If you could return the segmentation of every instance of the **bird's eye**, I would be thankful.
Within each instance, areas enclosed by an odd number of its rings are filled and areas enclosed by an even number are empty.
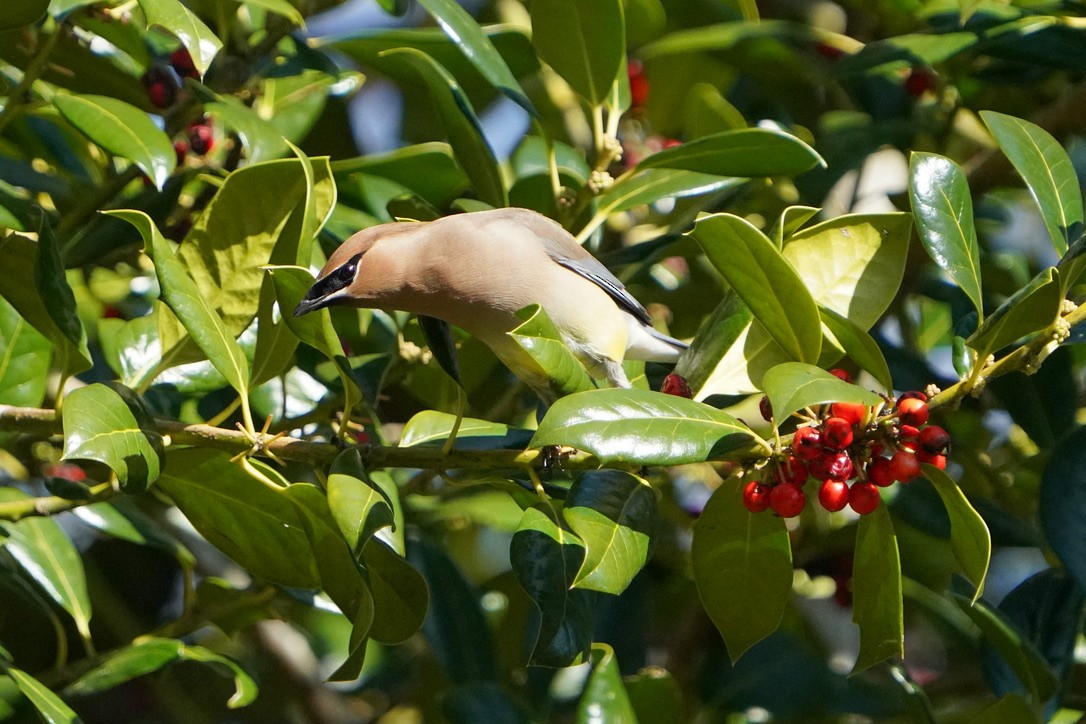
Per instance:
[[[329,276],[333,278],[338,286],[346,286],[353,282],[362,253],[360,253],[338,268]]]

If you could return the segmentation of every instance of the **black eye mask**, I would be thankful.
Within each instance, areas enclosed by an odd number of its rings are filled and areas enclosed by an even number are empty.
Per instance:
[[[350,285],[355,280],[358,264],[363,254],[359,253],[323,278],[317,281],[310,287],[305,296],[294,311],[295,316],[299,316],[308,312],[334,304],[336,300],[328,297]]]

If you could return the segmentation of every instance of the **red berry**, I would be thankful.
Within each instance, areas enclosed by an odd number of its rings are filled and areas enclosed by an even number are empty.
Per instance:
[[[682,145],[682,141],[676,139],[670,138],[665,138],[662,145],[662,149],[667,149],[677,147]]]
[[[743,493],[743,504],[749,511],[755,513],[764,511],[770,507],[770,488],[757,481],[751,481],[745,487]]]
[[[897,404],[897,411],[902,424],[917,427],[923,426],[927,421],[929,413],[926,401],[911,397],[899,400]]]
[[[798,428],[794,434],[792,444],[792,448],[796,456],[803,460],[813,460],[821,456],[822,450],[821,434],[816,427],[804,427]]]
[[[178,166],[183,165],[188,151],[188,143],[184,140],[178,140],[174,142],[174,148],[176,156],[176,162]]]
[[[906,399],[918,399],[925,402],[929,399],[925,393],[918,391],[905,391],[898,398],[898,403]]]
[[[648,79],[644,72],[642,62],[635,60],[628,60],[628,73],[631,95],[631,105],[635,108],[640,108],[645,106],[648,100],[650,89],[650,84]]]
[[[942,454],[932,453],[922,450],[916,454],[919,462],[933,465],[941,470],[945,470],[947,462],[946,456]]]
[[[370,443],[370,438],[368,434],[363,430],[352,430],[351,434],[356,443],[362,445]]]
[[[771,509],[780,517],[789,518],[794,517],[800,514],[805,506],[806,498],[802,490],[796,485],[789,483],[782,483],[772,488],[769,496]]]
[[[944,453],[949,447],[951,439],[948,433],[942,427],[935,425],[930,425],[919,432],[918,439],[918,443],[923,451],[933,454],[937,454]]]
[[[898,451],[890,460],[890,472],[894,479],[904,483],[910,482],[920,474],[920,463],[917,457],[914,453],[906,451]]]
[[[853,434],[852,425],[846,419],[839,417],[830,417],[823,424],[821,438],[824,446],[834,450],[843,450],[849,446],[853,440]]]
[[[834,368],[827,371],[832,375],[840,379],[845,382],[852,383],[852,377],[847,371],[840,368]]]
[[[818,495],[819,501],[823,508],[831,512],[836,512],[841,510],[848,504],[850,495],[848,486],[844,481],[831,480],[827,480],[820,486]]]
[[[907,93],[912,96],[918,97],[931,90],[935,84],[935,79],[933,74],[929,70],[918,68],[912,70],[904,82],[904,87]]]
[[[889,458],[881,457],[876,457],[869,462],[866,468],[866,472],[870,481],[880,487],[889,487],[896,481],[891,471],[891,462]]]
[[[763,395],[759,402],[759,408],[762,418],[767,421],[772,421],[773,417],[772,405],[771,404],[768,397]]]
[[[190,54],[186,48],[182,47],[170,54],[169,58],[170,64],[180,77],[199,78],[199,73],[195,66]]]
[[[214,135],[211,127],[205,123],[201,122],[192,125],[189,130],[188,139],[189,145],[192,151],[198,155],[205,155],[210,152],[214,145]]]
[[[168,69],[159,65],[153,65],[143,74],[142,81],[150,101],[156,108],[165,109],[173,105],[176,100],[179,85],[176,75]]]
[[[692,392],[685,378],[680,375],[671,373],[667,375],[662,382],[660,391],[665,394],[687,398],[692,398]]]
[[[914,425],[902,424],[899,429],[898,436],[898,440],[899,446],[903,449],[911,451],[915,451],[917,447],[917,442],[920,432]]]
[[[64,479],[73,482],[81,482],[86,479],[86,473],[79,466],[69,463],[48,463],[43,468],[43,474],[47,477]]]
[[[798,458],[790,456],[778,465],[776,471],[776,477],[779,482],[784,483],[790,483],[798,485],[805,483],[809,475],[808,468],[806,464]]]
[[[831,415],[845,420],[851,425],[859,425],[862,421],[866,413],[867,409],[865,405],[858,403],[836,402],[831,405]]]
[[[848,495],[850,507],[858,514],[863,515],[870,513],[876,509],[880,502],[880,496],[877,486],[871,483],[856,482],[852,486]]]
[[[822,466],[830,479],[843,481],[853,477],[854,467],[851,458],[847,452],[840,452],[826,451],[820,459]]]

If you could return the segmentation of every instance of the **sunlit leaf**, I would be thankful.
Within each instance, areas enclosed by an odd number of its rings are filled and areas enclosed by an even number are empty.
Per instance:
[[[0,404],[34,407],[42,403],[45,395],[46,377],[42,372],[48,367],[51,350],[50,341],[26,321],[6,299],[0,298],[0,349],[6,350],[0,360]]]
[[[931,482],[946,507],[951,526],[951,543],[955,556],[966,575],[976,586],[973,603],[979,598],[983,591],[991,555],[991,536],[983,519],[969,502],[962,491],[946,473],[933,465],[923,464],[923,475]]]
[[[363,466],[360,454],[355,448],[340,454],[333,463],[328,478],[327,487],[328,505],[334,518],[351,549],[358,555],[374,533],[383,528],[395,525],[393,505],[385,491],[370,482],[369,477]]]
[[[578,705],[578,716],[580,722],[600,723],[605,722],[636,722],[637,718],[626,691],[614,652],[607,644],[597,643],[592,645],[590,656],[591,669]]]
[[[532,41],[541,59],[549,65],[580,95],[592,105],[600,105],[606,98],[620,70],[625,54],[625,32],[622,3],[618,0],[534,0],[530,7],[532,23]]]
[[[75,712],[62,701],[56,694],[34,677],[22,670],[4,663],[0,658],[0,670],[10,678],[21,693],[29,700],[40,717],[47,724],[77,724],[82,721]]]
[[[763,379],[763,388],[770,401],[776,420],[787,420],[793,412],[827,403],[838,402],[850,402],[873,406],[884,402],[880,396],[851,383],[846,382],[827,372],[811,365],[790,362],[778,365],[769,370]]]
[[[798,174],[825,163],[816,151],[795,136],[780,131],[758,128],[725,131],[702,137],[674,147],[662,150],[647,157],[638,165],[638,169],[669,168],[723,176],[747,177],[756,176],[788,176]]]
[[[595,388],[595,384],[582,364],[566,345],[557,329],[541,307],[533,305],[517,313],[524,322],[509,333],[526,354],[522,366],[531,373],[533,379],[545,380],[555,398]]]
[[[176,36],[190,53],[194,64],[201,76],[206,73],[211,63],[222,46],[222,42],[200,19],[179,0],[137,0],[145,15],[149,26],[157,26]]]

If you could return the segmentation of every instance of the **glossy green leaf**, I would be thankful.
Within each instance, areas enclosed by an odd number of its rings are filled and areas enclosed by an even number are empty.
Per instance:
[[[593,614],[586,591],[570,590],[586,556],[584,546],[573,534],[557,526],[546,514],[535,508],[528,508],[525,512],[510,545],[510,557],[517,580],[540,612],[539,629],[534,640],[530,660],[532,664],[551,667],[567,666],[587,656],[591,643]]]
[[[116,474],[123,491],[132,494],[146,491],[159,475],[164,454],[163,441],[142,401],[132,393],[122,396],[118,391],[126,388],[97,383],[73,391],[66,396],[63,408],[64,459],[96,460],[109,466]]]
[[[0,20],[0,31],[10,30],[33,24],[43,18],[49,6],[49,0],[12,0]]]
[[[72,512],[82,523],[106,535],[138,545],[154,547],[172,556],[185,568],[193,568],[196,563],[195,557],[184,545],[165,528],[134,506],[126,505],[123,501],[117,504],[102,502],[78,507]]]
[[[150,118],[144,111],[117,99],[98,95],[57,94],[53,99],[53,104],[68,121],[89,139],[111,154],[132,161],[161,189],[175,168],[177,155],[169,138]]]
[[[527,429],[511,427],[505,424],[470,418],[460,418],[460,423],[456,433],[456,450],[474,447],[489,448],[515,448],[522,449],[531,439],[533,432]],[[425,410],[414,415],[407,423],[402,430],[399,443],[400,447],[442,444],[447,440],[458,418],[454,415],[433,410]]]
[[[256,7],[259,7],[287,18],[291,23],[297,26],[304,26],[304,20],[301,13],[287,0],[242,0],[243,4]]]
[[[791,548],[784,520],[774,515],[751,513],[743,507],[739,482],[731,478],[720,485],[709,500],[695,524],[691,550],[693,574],[703,606],[722,636],[732,662],[737,661],[749,648],[774,632],[778,627],[789,601],[793,578]]]
[[[1022,177],[1037,203],[1054,246],[1059,254],[1064,253],[1083,231],[1084,213],[1082,194],[1071,159],[1061,145],[1044,129],[1028,121],[992,111],[981,111],[980,115],[999,145]]]
[[[375,610],[371,634],[376,641],[391,645],[401,643],[420,630],[429,605],[429,591],[425,580],[415,568],[380,538],[371,538],[363,550],[363,562],[366,568],[373,597]]]
[[[1041,330],[1052,323],[1060,312],[1063,296],[1059,274],[1055,268],[1050,267],[1042,270],[1025,286],[1002,303],[966,341],[969,346],[984,356],[1008,345],[1025,336]]]
[[[730,178],[673,169],[647,169],[613,185],[599,196],[598,201],[599,210],[596,214],[604,217],[642,205],[649,204],[668,198],[677,198],[705,194],[745,183],[744,179]]]
[[[622,4],[620,0],[533,0],[530,8],[532,24],[532,41],[541,59],[549,65],[583,98],[593,107],[602,104],[607,97],[620,70],[625,54],[625,30]]]
[[[650,155],[638,165],[638,169],[669,168],[723,176],[747,177],[758,176],[789,176],[798,174],[826,163],[815,150],[796,137],[781,131],[757,128],[726,131],[702,137]]]
[[[137,0],[146,17],[148,26],[157,26],[176,36],[190,53],[194,64],[201,76],[206,73],[212,61],[222,46],[222,42],[200,19],[179,0]]]
[[[589,659],[591,669],[578,705],[578,714],[577,721],[581,724],[634,724],[638,719],[629,699],[613,649],[606,644],[596,643],[592,645]]]
[[[568,445],[594,454],[604,461],[620,461],[651,465],[674,465],[711,459],[750,442],[752,433],[747,427],[726,413],[692,400],[645,390],[608,388],[579,393],[562,398],[553,404],[540,424],[531,444],[534,449],[550,445]]]
[[[858,673],[890,657],[903,657],[904,633],[902,597],[901,566],[897,540],[887,507],[881,503],[873,512],[861,517],[857,530],[852,579],[853,603],[853,620],[860,628],[860,650],[852,673]]]
[[[74,711],[69,707],[53,692],[37,679],[24,671],[7,664],[0,658],[0,670],[10,678],[18,689],[31,703],[41,719],[48,724],[77,724],[82,721]]]
[[[717,214],[700,219],[691,233],[705,252],[709,259],[770,335],[793,360],[813,363],[818,360],[822,339],[818,307],[798,272],[766,236],[744,219],[728,214]]]
[[[923,464],[923,474],[932,484],[945,505],[950,519],[951,531],[951,543],[955,556],[966,575],[977,587],[971,602],[975,602],[983,592],[991,554],[991,536],[984,520],[974,508],[954,481],[943,471],[933,465]]]
[[[4,540],[4,548],[14,559],[19,566],[44,594],[71,615],[80,634],[86,641],[90,641],[89,622],[92,614],[83,564],[75,545],[54,519],[49,517],[28,517],[16,523],[3,523],[8,537]],[[29,496],[13,488],[3,486],[0,490],[0,502],[26,500]]]
[[[469,181],[463,170],[456,164],[451,148],[447,143],[432,142],[403,147],[387,153],[377,153],[332,162],[331,167],[337,179],[345,179],[354,174],[367,174],[389,179],[407,187],[435,206],[441,207],[460,194],[467,188]]]
[[[327,483],[328,506],[349,546],[358,556],[374,533],[385,527],[395,527],[393,504],[384,490],[370,482],[358,449],[349,449],[340,454],[332,464]]]
[[[6,299],[0,298],[0,350],[4,350],[0,356],[0,404],[30,407],[36,407],[43,403],[47,376],[42,372],[48,368],[52,348],[49,340],[26,321]]]
[[[1002,613],[982,599],[973,602],[962,596],[951,594],[952,599],[980,630],[984,640],[995,649],[1026,688],[1034,702],[1045,702],[1057,691],[1058,682],[1050,668],[1031,641],[1021,635]]]
[[[562,513],[564,520],[585,546],[585,559],[573,585],[578,588],[620,595],[646,563],[652,538],[658,522],[658,511],[655,493],[647,483],[635,475],[617,470],[588,471],[580,475],[569,490]]]
[[[402,48],[383,52],[382,57],[400,58],[414,67],[427,89],[458,161],[467,174],[478,197],[495,207],[506,206],[508,201],[501,173],[493,152],[483,135],[482,128],[469,100],[454,77],[426,53],[413,48]]]
[[[175,661],[193,661],[205,663],[233,678],[236,691],[227,702],[230,709],[246,706],[254,700],[257,694],[257,686],[250,676],[233,660],[202,647],[187,645],[178,640],[151,637],[139,639],[134,643],[106,657],[92,669],[64,689],[64,695],[70,697],[85,696],[106,691],[133,679],[159,670]]]
[[[517,312],[523,323],[509,333],[527,355],[520,364],[527,375],[535,379],[545,380],[555,398],[595,388],[595,384],[582,363],[565,344],[560,333],[541,307],[533,305]]]
[[[145,251],[153,260],[161,291],[161,298],[182,323],[197,345],[233,388],[241,394],[247,394],[249,375],[248,362],[233,336],[228,332],[222,319],[211,306],[209,300],[202,295],[193,279],[188,275],[150,217],[140,211],[112,211],[107,213],[127,221],[137,228],[145,242]]]
[[[826,307],[820,307],[821,321],[846,355],[874,377],[886,392],[890,392],[894,389],[891,374],[883,353],[873,338],[862,328],[847,318]]]
[[[911,205],[921,241],[936,264],[946,272],[971,300],[979,315],[983,316],[980,261],[970,192],[967,180],[961,168],[952,160],[933,153],[914,152],[910,157],[909,188]]]
[[[320,577],[309,545],[305,520],[290,500],[249,475],[238,465],[230,462],[227,454],[206,448],[170,450],[158,487],[169,496],[198,531],[214,545],[254,575],[281,585],[307,589],[319,589]]]
[[[828,403],[859,403],[870,406],[882,404],[884,399],[872,392],[838,378],[822,369],[801,363],[785,363],[770,369],[762,380],[762,390],[766,393],[773,408],[773,416],[779,420],[788,420],[796,410]]]
[[[480,26],[462,6],[451,0],[419,0],[419,4],[426,9],[477,70],[497,89],[531,114],[536,115],[534,107],[524,93],[509,67]]]
[[[280,157],[288,152],[288,147],[279,129],[270,121],[263,118],[236,98],[229,96],[221,96],[219,100],[205,103],[203,107],[206,113],[219,120],[228,128],[236,132],[247,150],[249,161],[255,163]]]
[[[790,206],[782,212],[770,235],[779,248],[783,248],[785,240],[788,239],[813,217],[818,214],[821,210],[815,207],[801,206]]]
[[[1049,545],[1081,588],[1086,591],[1086,427],[1079,427],[1059,443],[1052,452],[1042,476],[1039,498],[1039,512],[1041,525]]]

